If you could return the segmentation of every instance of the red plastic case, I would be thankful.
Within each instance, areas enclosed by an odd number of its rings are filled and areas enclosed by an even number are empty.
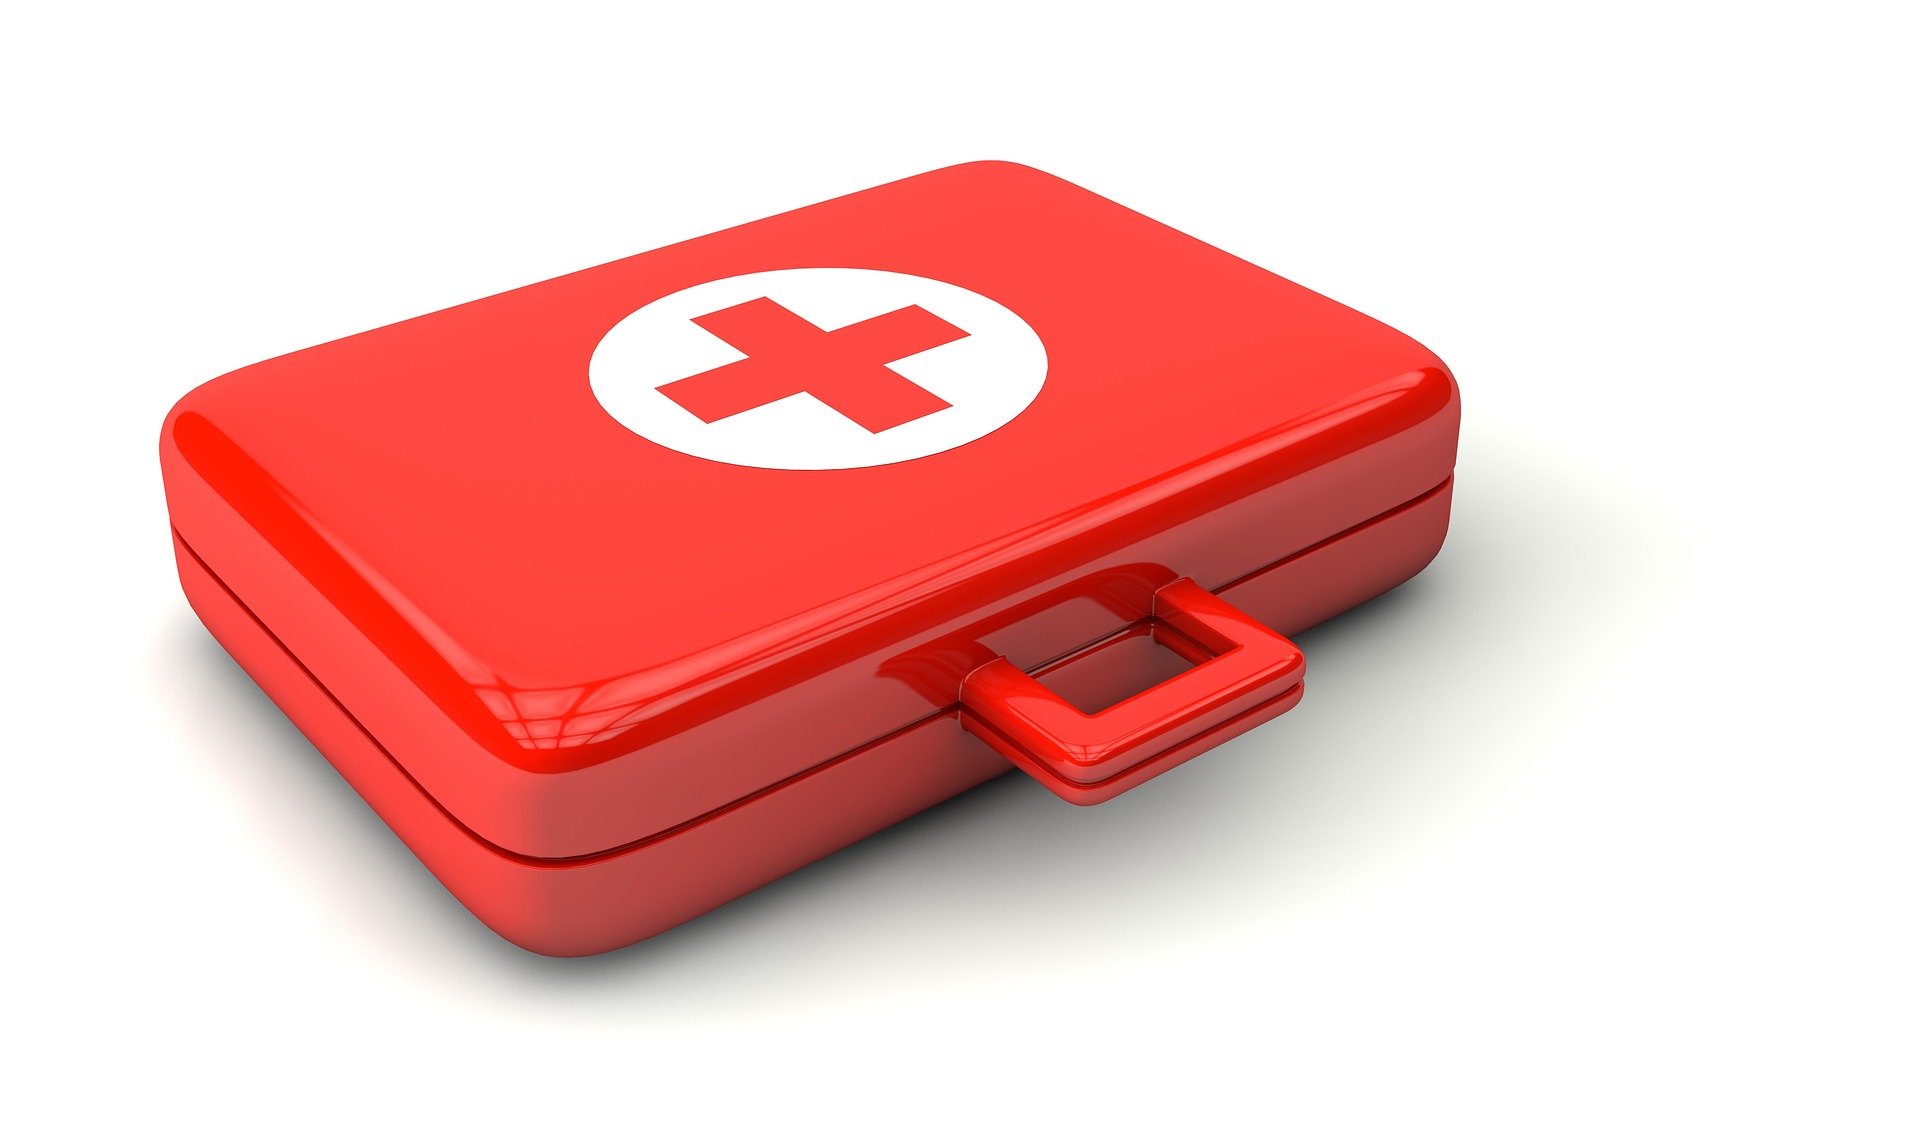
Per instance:
[[[254,365],[196,388],[167,417],[160,448],[183,588],[208,628],[462,902],[510,941],[547,954],[593,954],[655,934],[1015,766],[1074,803],[1105,800],[1289,708],[1300,698],[1303,660],[1286,636],[1404,582],[1435,555],[1445,534],[1458,425],[1457,389],[1437,357],[1386,326],[1059,179],[1016,165],[980,162],[933,172]],[[1044,344],[1044,381],[1011,419],[939,453],[848,468],[767,468],[690,454],[629,429],[598,398],[597,354],[631,315],[723,278],[872,278],[855,270],[930,279],[1008,311]],[[781,410],[839,411],[876,436],[958,408],[968,386],[830,382],[847,349],[932,355],[970,333],[922,310],[837,328],[755,299],[692,319],[742,359],[726,382],[660,384],[687,434],[783,398]],[[826,330],[836,348],[749,370],[763,343]],[[1151,639],[1194,666],[1130,697]]]

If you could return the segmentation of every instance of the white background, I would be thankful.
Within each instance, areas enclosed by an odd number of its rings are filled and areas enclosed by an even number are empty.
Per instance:
[[[579,1122],[613,1119],[1590,1123],[1911,1123],[1920,1118],[1912,443],[1916,420],[1912,38],[1894,5],[1308,6],[785,5],[739,10],[691,4],[504,8],[14,5],[0,28],[7,746],[0,1117],[16,1122],[153,1118]],[[1074,810],[1017,776],[1003,779],[648,944],[592,961],[546,961],[496,940],[448,897],[200,630],[175,587],[153,445],[166,407],[197,382],[248,362],[947,163],[988,156],[1040,165],[1385,319],[1446,357],[1466,391],[1455,532],[1437,564],[1401,592],[1306,635],[1312,691],[1291,715],[1104,808]]]

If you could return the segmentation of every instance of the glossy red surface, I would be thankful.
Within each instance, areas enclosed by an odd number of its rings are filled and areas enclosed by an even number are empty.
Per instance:
[[[1033,670],[1152,615],[1152,592],[1179,576],[1216,591],[1434,491],[1451,475],[1459,405],[1451,376],[1429,351],[1377,322],[1081,189],[1020,166],[978,163],[921,176],[255,365],[196,389],[168,417],[161,440],[169,503],[178,535],[461,831],[513,856],[560,859],[603,854],[678,828],[955,708],[965,677],[992,657]],[[810,265],[905,271],[961,284],[1013,310],[1046,341],[1049,375],[1037,400],[1015,421],[963,447],[916,461],[850,471],[769,471],[700,460],[651,443],[611,420],[589,392],[586,360],[608,328],[651,299],[715,277]]]

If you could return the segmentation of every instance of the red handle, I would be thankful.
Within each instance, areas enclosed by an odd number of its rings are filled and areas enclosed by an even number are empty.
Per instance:
[[[1305,657],[1291,641],[1249,617],[1185,577],[1154,591],[1153,619],[1213,656],[1164,682],[1092,715],[1082,712],[1003,658],[997,657],[969,673],[961,687],[961,724],[1061,797],[1082,806],[1102,802],[1291,708],[1301,696]]]

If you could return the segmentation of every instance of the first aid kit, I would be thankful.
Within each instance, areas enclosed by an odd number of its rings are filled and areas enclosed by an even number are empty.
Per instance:
[[[193,389],[165,419],[160,450],[179,573],[189,601],[212,633],[454,895],[501,936],[543,954],[590,955],[658,933],[1013,768],[1073,804],[1102,803],[1290,709],[1301,700],[1305,660],[1289,636],[1404,582],[1436,555],[1447,528],[1459,414],[1455,381],[1433,353],[1385,325],[1061,179],[1021,166],[987,161],[935,171],[259,363]]]

